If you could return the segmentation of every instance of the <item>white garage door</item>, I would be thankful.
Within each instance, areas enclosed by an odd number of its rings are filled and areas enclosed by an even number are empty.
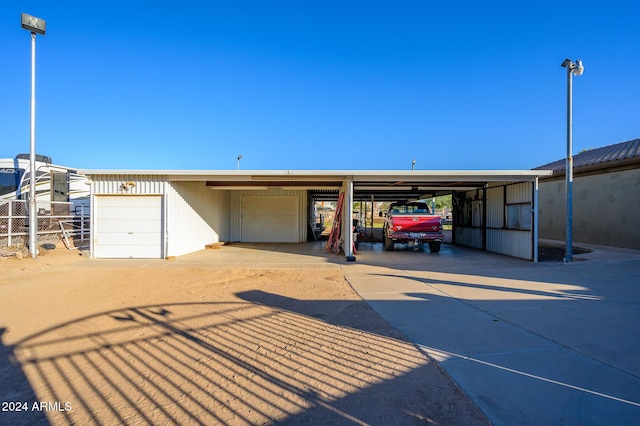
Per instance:
[[[94,256],[100,258],[162,258],[162,196],[96,196],[95,200],[96,222]]]
[[[253,197],[242,197],[241,223],[242,237],[242,242],[300,242],[298,232],[299,228],[298,211],[298,201],[297,197],[265,197],[251,196]]]

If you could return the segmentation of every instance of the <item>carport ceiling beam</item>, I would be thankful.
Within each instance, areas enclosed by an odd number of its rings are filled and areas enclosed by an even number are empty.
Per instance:
[[[337,176],[320,177],[316,176],[269,176],[253,175],[250,179],[257,181],[264,181],[287,180],[293,182],[299,181],[303,181],[307,182],[311,181],[316,182],[332,183],[336,183],[342,184],[342,181],[337,181]]]
[[[473,190],[483,186],[451,186],[447,185],[447,186],[401,186],[396,187],[382,186],[355,186],[355,191],[371,191],[369,192],[383,191],[387,192],[392,191],[431,191],[454,190]]]
[[[336,189],[341,186],[341,182],[329,181],[310,181],[306,180],[302,181],[285,180],[257,181],[237,181],[229,180],[227,181],[207,181],[205,186],[212,187],[216,187],[222,189],[233,187],[240,187],[245,186],[249,187],[253,186],[274,187],[292,189],[317,188],[318,189]]]

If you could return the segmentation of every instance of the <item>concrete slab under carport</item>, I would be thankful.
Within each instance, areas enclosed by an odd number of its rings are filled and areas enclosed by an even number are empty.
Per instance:
[[[383,252],[375,245],[362,244],[357,263],[343,265],[344,275],[356,291],[381,315],[440,363],[456,382],[478,405],[494,424],[636,424],[640,423],[640,364],[636,361],[640,348],[640,252],[598,247],[572,264],[550,263],[536,264],[490,253],[446,245],[439,255],[411,251]]]

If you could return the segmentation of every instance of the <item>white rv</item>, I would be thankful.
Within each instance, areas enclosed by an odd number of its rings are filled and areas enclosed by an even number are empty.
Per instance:
[[[89,204],[90,189],[85,176],[70,168],[52,164],[51,158],[43,155],[36,155],[35,185],[36,197],[36,202],[71,202],[71,210],[75,211]],[[28,154],[19,154],[13,159],[0,159],[0,202],[15,200],[28,200],[31,182],[30,159]]]

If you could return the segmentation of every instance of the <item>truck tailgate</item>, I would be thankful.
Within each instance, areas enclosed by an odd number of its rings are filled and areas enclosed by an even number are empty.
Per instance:
[[[391,228],[393,231],[416,232],[440,232],[440,226],[441,220],[439,216],[433,215],[428,216],[420,215],[422,216],[408,215],[393,215],[391,218]]]

